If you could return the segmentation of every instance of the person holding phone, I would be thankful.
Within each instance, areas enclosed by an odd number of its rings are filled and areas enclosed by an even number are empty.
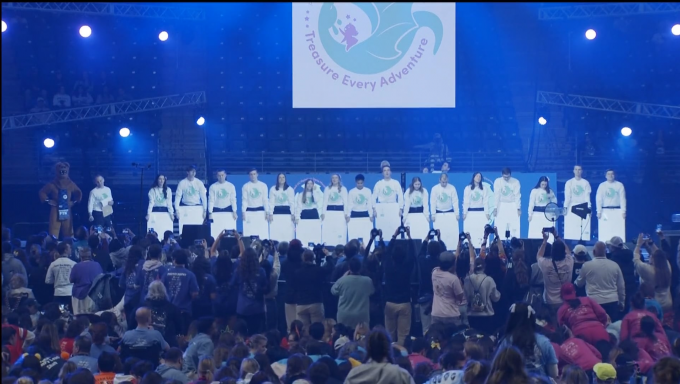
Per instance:
[[[288,185],[285,174],[278,173],[276,185],[272,186],[269,191],[269,212],[270,234],[271,239],[281,241],[291,241],[295,236],[295,198],[293,188]]]
[[[396,338],[398,344],[403,346],[406,338],[410,334],[412,312],[410,286],[409,282],[415,265],[415,254],[414,245],[411,236],[410,227],[400,227],[395,230],[383,260],[384,276],[384,286],[383,297],[385,301],[385,326],[387,333]],[[403,229],[408,241],[396,239]]]
[[[574,177],[566,182],[565,187],[565,195],[564,208],[568,211],[564,219],[564,238],[570,240],[587,240],[591,238],[591,214],[588,214],[585,221],[571,211],[571,207],[581,204],[587,203],[588,208],[591,208],[591,197],[592,191],[590,183],[586,179],[582,178],[583,168],[579,165],[575,165],[573,171]]]
[[[322,238],[320,213],[323,197],[316,187],[313,179],[307,179],[304,184],[303,192],[299,193],[296,199],[296,238],[300,240],[303,244],[315,243],[320,243]]]
[[[325,188],[323,198],[323,204],[321,213],[322,227],[322,240],[330,244],[345,244],[347,241],[347,222],[350,220],[345,208],[348,204],[348,194],[347,190],[342,184],[341,179],[339,174],[332,174],[330,185]]]

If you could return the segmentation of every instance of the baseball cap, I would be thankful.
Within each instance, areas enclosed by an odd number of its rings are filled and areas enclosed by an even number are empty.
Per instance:
[[[562,285],[561,290],[561,296],[564,301],[573,300],[577,298],[574,285],[571,283],[566,283]]]
[[[579,244],[574,247],[573,252],[575,255],[578,254],[588,254],[588,250],[587,249],[584,245],[580,244]]]
[[[605,363],[598,363],[592,368],[595,374],[599,380],[611,380],[616,379],[617,375],[615,368],[611,364]]]
[[[483,269],[484,269],[484,259],[480,258],[476,258],[474,264],[474,271],[479,271]]]
[[[455,258],[455,256],[452,252],[448,251],[444,252],[442,252],[439,256],[440,263],[441,262],[453,262]]]
[[[345,336],[342,336],[336,340],[334,344],[334,349],[337,350],[339,349],[347,343],[349,342],[349,338]]]
[[[606,242],[606,245],[621,248],[625,248],[625,246],[624,242],[622,238],[618,236],[613,236],[612,239]]]

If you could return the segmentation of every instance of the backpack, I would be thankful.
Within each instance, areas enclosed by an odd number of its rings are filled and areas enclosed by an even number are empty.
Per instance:
[[[470,282],[474,289],[473,297],[471,301],[471,308],[472,312],[484,312],[486,309],[485,303],[482,296],[480,292],[481,287],[484,281],[488,276],[485,276],[480,283],[477,288],[474,288],[474,283],[473,285],[472,279]]]

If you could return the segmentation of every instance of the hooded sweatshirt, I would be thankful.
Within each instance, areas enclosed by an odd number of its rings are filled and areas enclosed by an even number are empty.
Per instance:
[[[120,384],[126,382],[136,383],[136,378],[132,375],[119,374],[121,373],[114,375],[114,379],[113,384]]]
[[[156,372],[161,375],[162,378],[165,379],[173,380],[181,382],[182,384],[186,384],[190,382],[187,376],[181,370],[171,366],[164,364],[162,364],[157,367]]]
[[[150,259],[141,264],[140,269],[137,274],[138,281],[137,285],[141,286],[141,296],[142,300],[146,297],[148,290],[149,285],[155,280],[160,280],[167,271],[167,267],[159,260],[154,259]]]
[[[114,270],[124,267],[127,259],[129,250],[132,246],[127,246],[129,247],[124,247],[120,249],[109,253],[110,258],[114,268]]]
[[[214,345],[210,337],[202,332],[192,338],[184,354],[184,358],[183,371],[186,372],[196,371],[199,363],[199,359],[204,356],[213,356]]]
[[[2,257],[2,265],[3,285],[8,285],[12,276],[15,274],[22,274],[27,281],[27,274],[25,266],[19,260],[15,258],[13,254],[9,253],[5,253]]]
[[[352,368],[344,382],[350,384],[357,383],[390,384],[414,384],[414,381],[410,374],[405,370],[397,365],[386,363],[377,363],[373,361],[370,361],[357,367]]]

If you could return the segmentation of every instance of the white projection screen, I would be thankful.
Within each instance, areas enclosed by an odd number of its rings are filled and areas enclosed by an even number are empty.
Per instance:
[[[416,3],[292,3],[293,108],[455,108],[455,3]]]

